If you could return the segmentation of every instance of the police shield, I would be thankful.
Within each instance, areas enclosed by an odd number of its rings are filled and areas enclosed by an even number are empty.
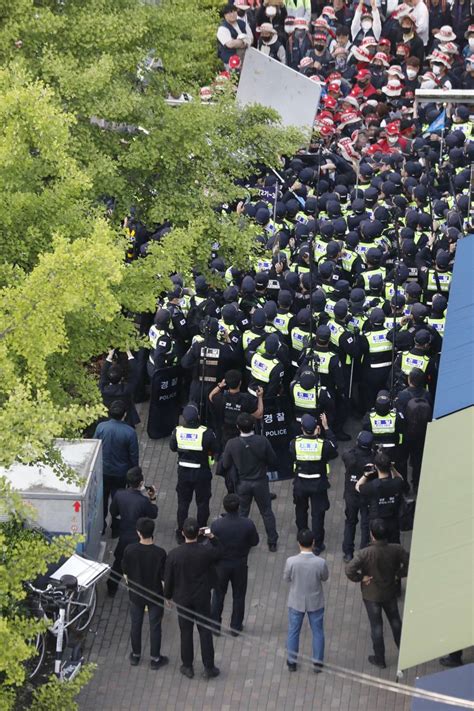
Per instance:
[[[178,422],[179,412],[178,390],[179,386],[179,368],[176,366],[156,370],[153,376],[151,382],[150,402],[147,429],[148,436],[152,439],[157,439],[169,436]]]
[[[287,398],[283,396],[265,399],[264,406],[264,414],[262,420],[262,434],[268,439],[274,450],[278,461],[277,469],[274,471],[268,471],[268,476],[270,481],[280,480],[293,478],[292,464],[289,450],[290,434],[290,426],[291,420],[289,416],[289,406]]]

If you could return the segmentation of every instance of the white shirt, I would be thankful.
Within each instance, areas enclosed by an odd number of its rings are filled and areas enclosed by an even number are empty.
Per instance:
[[[417,33],[423,42],[424,46],[428,45],[429,35],[429,12],[423,0],[421,0],[412,8],[412,13],[416,21],[416,29]]]

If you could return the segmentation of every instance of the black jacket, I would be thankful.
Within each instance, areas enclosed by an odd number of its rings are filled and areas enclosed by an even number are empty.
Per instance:
[[[130,601],[143,607],[153,601],[163,608],[163,589],[162,582],[164,575],[166,556],[165,550],[157,546],[138,543],[131,543],[125,549],[122,561],[122,569],[128,580]]]
[[[268,439],[260,435],[252,434],[249,436],[239,436],[228,441],[224,450],[222,463],[225,470],[229,470],[233,465],[238,473],[238,479],[246,481],[259,481],[267,479],[267,470],[273,470],[277,468],[278,461],[275,453]]]
[[[242,517],[237,513],[226,513],[212,523],[211,528],[212,533],[218,537],[223,547],[223,552],[222,561],[238,561],[247,559],[251,547],[258,545],[259,541],[259,536],[255,525],[251,519]]]
[[[138,518],[145,517],[156,519],[158,514],[158,506],[149,500],[148,496],[144,495],[137,489],[128,488],[126,489],[119,489],[114,496],[110,505],[110,512],[113,517],[120,516],[120,521],[119,534],[120,538],[128,538],[138,541],[138,536],[136,532],[136,525]]]
[[[169,553],[165,568],[164,591],[165,598],[173,600],[176,604],[189,607],[191,605],[209,605],[211,586],[211,570],[213,565],[222,557],[223,549],[217,538],[212,538],[208,544],[186,543],[174,549]]]

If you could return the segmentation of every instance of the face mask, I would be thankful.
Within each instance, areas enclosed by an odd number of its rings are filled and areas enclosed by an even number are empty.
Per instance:
[[[388,136],[388,140],[387,138],[389,144],[392,145],[396,144],[398,140],[398,137],[396,136]]]
[[[244,10],[238,10],[237,13],[240,18],[246,17],[245,16],[246,11]]]
[[[276,7],[272,6],[270,6],[265,9],[265,13],[267,17],[273,17],[275,16],[277,12]]]
[[[417,75],[418,72],[416,70],[412,69],[407,69],[407,75],[408,79],[414,79]]]
[[[372,22],[370,21],[362,21],[361,24],[363,31],[365,32],[369,31],[372,27]]]
[[[319,45],[314,45],[314,49],[317,51],[322,52],[325,48],[325,46],[323,45],[317,44]]]
[[[295,30],[294,26],[290,25],[285,25],[284,28],[286,33],[289,34],[293,34]]]
[[[434,75],[435,74],[437,76],[441,74],[441,67],[438,65],[433,65],[432,70]]]
[[[261,35],[262,42],[266,44],[270,42],[272,38],[272,36],[263,36]]]
[[[474,51],[474,37],[469,37],[469,41],[468,39],[470,49]]]

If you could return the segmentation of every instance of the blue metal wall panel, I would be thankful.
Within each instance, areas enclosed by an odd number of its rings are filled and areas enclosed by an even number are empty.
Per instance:
[[[439,418],[468,407],[474,405],[474,234],[458,241],[452,282],[447,312],[446,326],[440,364],[434,410],[434,418]]]

